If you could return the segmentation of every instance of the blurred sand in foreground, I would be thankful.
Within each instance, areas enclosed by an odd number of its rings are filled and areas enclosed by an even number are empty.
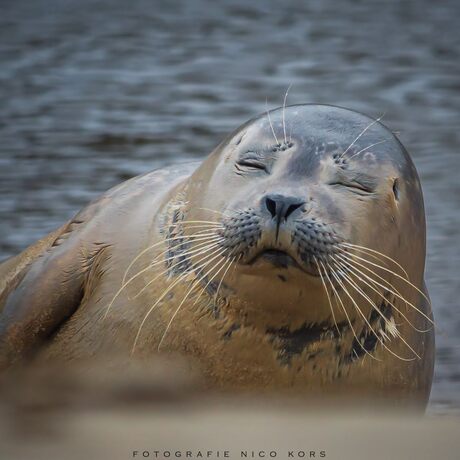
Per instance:
[[[29,368],[20,370],[0,380],[0,460],[111,459],[176,458],[260,458],[395,459],[458,459],[460,454],[460,418],[445,416],[427,416],[391,411],[380,405],[366,404],[365,408],[352,402],[301,400],[266,394],[218,394],[203,390],[198,379],[184,374],[170,363],[158,361],[153,367],[133,362],[122,369],[103,364],[97,367],[53,365],[48,368]]]

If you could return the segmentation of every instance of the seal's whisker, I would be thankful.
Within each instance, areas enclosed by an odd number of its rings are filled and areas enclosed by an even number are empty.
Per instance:
[[[195,257],[208,250],[221,245],[222,237],[216,236],[203,241],[202,241],[190,248],[185,251],[178,254],[174,254],[155,263],[165,263],[171,260],[181,258],[181,260],[167,267],[170,270],[183,263],[184,258],[190,258],[193,254]],[[170,248],[171,251],[175,248]]]
[[[184,240],[191,240],[194,242],[201,241],[205,241],[213,238],[218,236],[215,232],[209,233],[196,232],[195,234],[187,236],[188,235],[165,239],[160,243],[168,243],[172,241],[180,240],[180,242],[172,246],[170,246],[162,252],[153,258],[150,262],[154,261],[169,251],[179,247],[184,244]],[[122,285],[126,284],[126,279],[130,270],[138,259],[143,255],[150,250],[155,248],[151,246],[144,250],[134,258],[125,271],[122,280]]]
[[[206,232],[211,229],[207,229],[200,231],[196,232],[192,235],[184,236],[179,236],[163,239],[161,241],[150,246],[141,251],[130,263],[124,273],[122,280],[122,284],[124,284],[126,280],[129,271],[139,258],[143,256],[144,254],[160,245],[175,240],[189,238],[195,238],[195,236],[207,236]],[[210,233],[211,235],[216,233]]]
[[[174,268],[184,263],[182,259],[174,264],[168,267],[162,272],[149,281],[132,299],[137,299],[149,286],[159,278],[169,272]],[[204,254],[202,253],[207,253],[211,250],[217,248],[215,247],[221,248],[220,240],[210,242],[214,244],[207,243],[210,245],[200,248],[199,252],[194,257]],[[218,251],[216,250],[210,254],[210,255]]]
[[[215,296],[215,303],[218,296],[219,290],[229,269],[232,265],[232,263],[234,268],[235,268],[237,259],[239,260],[240,257],[233,257],[230,261],[230,263],[228,267],[225,271],[218,286]],[[192,306],[196,304],[205,290],[207,286],[207,284],[202,290],[195,300],[195,301]],[[201,315],[199,319],[203,318],[206,314],[206,312]]]
[[[218,285],[214,299],[215,304],[216,303],[218,298],[219,291],[223,283],[224,279],[233,263],[236,262],[237,257],[236,256],[230,259],[230,263],[223,274],[221,279]]]
[[[379,290],[372,284],[374,284],[377,286],[382,286],[377,283],[370,277],[361,272],[357,269],[349,262],[346,265],[347,272],[363,283],[371,289],[382,298],[382,300],[391,305],[393,309],[401,315],[412,328],[418,332],[423,333],[429,332],[432,328],[426,330],[418,329],[396,305],[392,302]],[[369,282],[362,278],[357,272],[361,273],[364,276],[369,280]],[[382,289],[386,289],[383,286]]]
[[[189,242],[197,243],[201,244],[204,241],[211,241],[216,238],[220,238],[220,236],[215,232],[208,233],[204,234],[200,234],[200,231],[192,235],[184,235],[180,237],[163,241],[167,243],[173,241],[175,242],[162,252],[153,258],[155,259],[151,260],[154,261],[166,253],[174,250],[184,245]]]
[[[197,208],[197,209],[209,211],[215,213],[222,215],[226,217],[231,217],[230,215],[210,208],[202,207]],[[228,208],[226,209],[232,212],[236,212],[235,210]]]
[[[341,333],[338,327],[336,319],[334,310],[332,304],[328,289],[327,288],[325,280],[323,277],[321,268],[318,263],[318,261],[316,257],[314,257],[314,260],[316,264],[323,286],[327,296],[335,327],[338,333],[339,337],[341,336]],[[326,269],[321,261],[322,268],[326,271]]]
[[[385,295],[373,285],[371,283],[378,285],[372,278],[364,274],[361,276],[358,274],[360,271],[354,267],[352,263],[348,262],[349,263],[343,264],[347,271],[348,272],[371,289],[380,296],[383,300],[394,308],[406,321],[414,330],[421,333],[425,333],[429,332],[432,328],[424,330],[417,328],[407,317],[401,310],[397,308],[395,304],[385,297]],[[362,278],[364,275],[369,281],[369,282]]]
[[[418,308],[413,304],[403,297],[399,291],[387,280],[376,273],[371,269],[362,264],[347,257],[341,259],[349,263],[353,262],[355,264],[354,267],[358,272],[369,279],[370,281],[394,295],[404,302],[408,306],[409,306],[415,310],[432,324],[434,325],[434,321],[430,318]],[[383,285],[377,282],[376,280],[369,277],[363,272],[356,267],[356,264],[369,272],[374,276],[383,281],[387,285]],[[337,255],[337,257],[342,258],[342,256]]]
[[[167,243],[176,242],[178,246],[184,243],[182,242],[177,243],[177,240],[181,240],[185,239],[196,240],[205,237],[218,235],[215,229],[204,229],[206,230],[201,230],[188,235],[177,235],[173,237],[163,239],[163,243]]]
[[[219,223],[214,224],[194,224],[184,223],[183,225],[181,224],[172,224],[168,226],[168,230],[172,230],[177,228],[186,229],[191,229],[200,228],[206,230],[215,230],[221,228],[223,228],[223,225]]]
[[[195,287],[204,279],[209,275],[212,270],[213,270],[223,262],[217,273],[213,275],[213,276],[207,283],[204,290],[214,278],[222,269],[226,265],[227,261],[223,260],[224,261],[218,261],[212,268],[208,270],[208,272],[201,277],[197,275],[197,279],[192,283],[192,285],[185,295],[169,321],[158,345],[157,349],[159,352],[164,339],[165,338],[170,327],[180,309]]]
[[[219,226],[221,225],[219,222],[202,220],[181,220],[177,222],[170,224],[169,227],[181,226],[185,224],[191,224],[189,223],[195,224],[200,223],[204,224],[208,224],[211,226]]]
[[[194,242],[199,241],[199,243],[194,245],[194,246],[186,251],[180,253],[179,255],[175,254],[160,260],[156,261],[152,262],[149,266],[151,268],[159,264],[163,264],[171,260],[181,257],[181,258],[188,257],[193,254],[198,255],[204,251],[219,245],[222,238],[216,235],[215,237],[209,237],[203,240],[195,239]],[[181,260],[176,263],[168,267],[170,271],[174,266],[182,264],[184,260]],[[161,254],[161,255],[175,249],[176,247],[180,247],[180,245],[176,245],[176,246],[169,248]]]
[[[241,254],[240,252],[239,256],[237,256],[236,262],[239,262],[243,256],[242,252]],[[237,266],[237,263],[235,263],[233,267],[233,269],[232,274],[233,274]]]
[[[385,324],[389,324],[388,320],[385,316],[375,304],[369,297],[351,278],[348,274],[344,274],[343,279],[371,305],[373,310],[377,312],[384,320]],[[362,312],[357,303],[352,299],[353,303],[360,313],[368,326],[371,330],[374,335],[383,347],[394,356],[399,359],[403,361],[413,361],[415,358],[405,358],[392,351],[385,343],[385,342],[375,330],[371,325],[368,320]],[[415,355],[419,359],[421,358],[415,351],[405,340],[396,329],[396,336],[403,341],[403,342]],[[345,292],[350,296],[348,290],[344,287]]]
[[[273,125],[271,119],[270,115],[270,111],[268,109],[268,99],[266,99],[266,111],[270,126],[272,132],[276,143],[276,145],[280,145],[280,142],[279,142],[275,133]]]
[[[372,307],[379,315],[383,319],[385,324],[390,331],[393,336],[399,338],[414,354],[419,360],[421,358],[417,353],[407,342],[403,337],[399,331],[394,325],[382,312],[372,300],[356,282],[351,278],[350,273],[347,269],[342,263],[338,263],[339,266],[341,266],[347,270],[347,276],[349,284],[366,300],[367,300]],[[380,292],[377,291],[380,296]]]
[[[204,228],[201,226],[186,226],[178,230],[174,229],[170,226],[168,229],[172,234],[174,233],[176,235],[162,240],[167,243],[173,242],[174,240],[192,238],[203,236],[212,235],[212,234],[216,235],[218,231],[223,229],[225,227],[210,227]],[[185,234],[185,230],[189,230],[192,229],[198,229],[190,234]]]
[[[431,307],[431,302],[429,298],[417,287],[414,284],[404,277],[393,271],[380,265],[363,258],[352,253],[348,253],[352,257],[360,260],[385,271],[391,274],[392,274],[413,288],[420,294],[424,297]]]
[[[355,307],[356,310],[361,316],[368,327],[372,332],[381,345],[391,354],[397,358],[403,361],[412,361],[416,358],[405,358],[400,356],[394,352],[388,347],[380,336],[375,330],[370,323],[366,316],[362,311],[352,295],[351,295],[343,282],[337,277],[336,278],[337,282],[339,283],[346,294],[350,299]],[[344,280],[351,284],[348,278],[349,278],[345,273],[343,276]]]
[[[112,299],[107,308],[103,317],[105,320],[109,312],[115,301],[124,289],[133,281],[142,274],[151,269],[158,264],[163,263],[170,259],[162,259],[155,262],[156,259],[170,250],[170,248],[164,251],[158,256],[146,267],[145,267],[132,276],[127,281],[123,281],[121,286]],[[216,236],[213,238],[207,237],[204,242],[199,243],[195,249],[202,246],[207,246],[221,238]],[[207,247],[199,249],[203,251],[210,249]],[[174,255],[171,259],[175,257]],[[169,271],[171,268],[169,266]]]
[[[149,251],[162,244],[164,244],[164,239],[160,241],[150,246],[149,246],[143,250],[135,257],[133,259],[128,266],[124,273],[122,280],[122,285],[124,285],[129,271],[136,261],[146,253]]]
[[[195,235],[200,236],[204,236],[210,234],[217,234],[217,231],[223,229],[223,227],[210,227],[203,229],[203,227],[201,226],[187,226],[181,230],[200,229],[200,228],[203,230],[199,230],[190,234],[185,234],[185,232],[177,232],[176,236],[162,240],[165,242],[170,242],[175,240],[173,239],[179,239],[183,237],[185,238],[194,237]],[[169,230],[174,231],[176,231],[171,228],[170,226]],[[211,233],[206,233],[206,232],[210,232]]]
[[[292,84],[290,84],[285,93],[283,102],[282,117],[283,129],[284,137],[284,141],[286,145],[287,143],[286,129],[285,116],[285,112],[287,97]]]
[[[343,157],[354,144],[365,134],[365,132],[375,124],[377,123],[384,117],[385,113],[381,115],[381,116],[374,120],[364,128],[361,132],[353,141],[347,148],[339,157],[339,159],[342,159]]]
[[[161,301],[171,290],[176,285],[180,282],[187,278],[190,274],[197,270],[201,270],[208,265],[214,260],[218,257],[221,257],[224,251],[224,250],[220,248],[220,252],[215,256],[215,251],[208,254],[203,258],[200,261],[206,260],[200,267],[192,266],[187,272],[180,276],[169,287],[165,289],[161,295],[156,301],[149,309],[142,321],[140,325],[134,341],[131,353],[134,353],[140,334],[145,323],[151,313]],[[211,259],[206,261],[210,256]]]
[[[365,254],[365,256],[371,258],[380,262],[386,266],[388,266],[388,262],[384,260],[378,256],[374,254],[363,251],[365,250],[358,249],[354,249],[353,247],[353,249]],[[351,248],[348,246],[343,246],[345,245],[339,243],[337,246],[341,253],[345,254],[349,254]]]
[[[360,150],[356,153],[349,157],[348,160],[350,160],[358,155],[363,152],[377,145],[387,142],[390,139],[384,139],[384,140],[376,142]]]
[[[384,320],[385,324],[389,324],[389,321],[377,307],[375,303],[359,286],[355,281],[351,278],[349,269],[343,264],[339,263],[335,260],[335,265],[340,268],[344,279],[346,279],[349,284],[371,305],[372,309],[376,311],[381,317]],[[399,330],[397,334],[399,337]]]
[[[340,301],[340,305],[343,311],[344,312],[353,335],[356,341],[365,353],[373,359],[377,361],[382,361],[371,354],[363,345],[359,339],[354,328],[351,320],[342,300],[334,285],[329,276],[328,272],[326,270],[325,274],[333,291],[334,291],[336,302],[336,306]],[[331,275],[335,278],[340,286],[341,284],[339,279],[333,270],[331,270]]]
[[[362,246],[346,242],[340,244],[340,246],[343,246],[348,247],[356,251],[361,252],[365,252],[376,254],[381,256],[393,263],[400,268],[409,280],[409,276],[406,270],[396,261],[392,258],[385,254],[374,249],[369,248],[365,246]]]
[[[223,275],[219,283],[214,299],[216,299],[217,294],[219,289],[226,274],[232,263],[235,259],[235,257],[232,258],[227,260],[222,266],[216,274],[207,281],[206,285],[204,286],[195,300],[192,306],[196,304],[201,296],[213,280],[222,269],[227,266]],[[210,270],[208,272],[204,277],[205,278],[209,275],[212,270],[217,267],[217,263],[215,267],[214,267]]]
[[[349,253],[336,254],[336,256],[346,264],[350,264],[354,269],[356,271],[364,276],[366,276],[369,281],[375,284],[400,298],[407,306],[409,303],[395,286],[390,282],[370,268],[351,257],[350,257]],[[369,275],[361,271],[358,266],[364,269],[376,278],[377,278],[386,284],[383,285],[379,283]]]
[[[131,354],[135,353],[134,352],[143,326],[148,317],[151,313],[156,307],[159,303],[178,283],[184,281],[193,271],[187,271],[179,277],[163,291],[162,295],[158,298],[156,302],[151,306],[146,314],[143,319],[139,327],[131,350]]]

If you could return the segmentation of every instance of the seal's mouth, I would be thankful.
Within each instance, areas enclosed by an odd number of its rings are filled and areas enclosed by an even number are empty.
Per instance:
[[[275,249],[265,249],[254,256],[247,264],[252,265],[257,261],[262,259],[280,268],[287,268],[290,266],[296,266],[300,268],[294,258],[290,256],[287,252],[281,250]]]
[[[296,268],[312,276],[320,276],[316,272],[309,270],[304,266],[298,263],[296,259],[287,252],[283,250],[275,248],[265,248],[259,252],[254,255],[250,260],[246,262],[246,265],[252,266],[256,265],[260,263],[267,263],[277,268],[286,269],[290,267]]]

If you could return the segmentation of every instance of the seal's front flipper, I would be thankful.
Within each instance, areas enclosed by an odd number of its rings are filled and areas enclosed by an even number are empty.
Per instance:
[[[36,351],[39,347],[79,306],[83,295],[85,258],[80,238],[61,238],[68,233],[71,224],[33,246],[18,256],[0,265],[1,288],[0,293],[0,371]]]

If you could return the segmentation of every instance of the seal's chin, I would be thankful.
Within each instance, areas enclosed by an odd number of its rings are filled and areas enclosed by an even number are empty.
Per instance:
[[[307,267],[303,264],[301,264],[287,252],[276,248],[266,248],[255,254],[246,264],[250,266],[258,266],[264,264],[268,264],[276,268],[286,269],[290,267],[295,268],[304,272],[311,276],[319,276],[318,272],[309,267]]]

